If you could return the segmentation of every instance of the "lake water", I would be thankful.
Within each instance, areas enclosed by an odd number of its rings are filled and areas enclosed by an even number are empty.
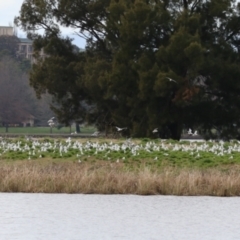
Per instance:
[[[143,240],[177,239],[202,240],[212,239],[221,240],[240,239],[240,198],[194,197],[154,196],[116,195],[85,195],[79,194],[75,195],[63,194],[34,194],[12,193],[0,193],[0,240],[7,240],[21,239],[26,240],[48,239],[65,240],[112,240],[116,239]]]

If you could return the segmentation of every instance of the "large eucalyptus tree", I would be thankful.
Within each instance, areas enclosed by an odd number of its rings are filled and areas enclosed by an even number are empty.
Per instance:
[[[54,96],[61,107],[55,110],[64,121],[80,118],[87,115],[99,123],[103,128],[103,122],[128,127],[133,136],[151,136],[153,127],[159,127],[160,135],[178,139],[184,126],[198,126],[205,132],[215,126],[221,129],[223,134],[234,136],[238,134],[236,130],[240,123],[239,119],[240,61],[239,55],[240,31],[240,7],[237,1],[229,0],[87,0],[24,0],[21,10],[20,16],[15,19],[16,23],[23,28],[34,41],[35,50],[39,51],[43,48],[47,57],[39,60],[32,70],[30,79],[33,86],[39,95],[47,91]],[[62,37],[60,26],[74,28],[79,35],[88,41],[84,52],[76,51],[70,39]],[[40,28],[43,32],[39,33]]]

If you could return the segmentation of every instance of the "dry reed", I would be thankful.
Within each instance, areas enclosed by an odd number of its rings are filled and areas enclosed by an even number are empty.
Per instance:
[[[161,194],[162,195],[186,195],[234,196],[240,196],[240,168],[230,168],[226,171],[219,169],[214,169],[200,170],[175,168],[165,167],[160,170],[151,169],[143,166],[137,170],[126,170],[123,165],[116,163],[105,163],[101,162],[93,164],[87,163],[66,162],[56,163],[47,163],[31,162],[18,162],[11,164],[2,162],[0,165],[0,192],[7,192],[56,193],[116,194],[128,194],[151,195]]]

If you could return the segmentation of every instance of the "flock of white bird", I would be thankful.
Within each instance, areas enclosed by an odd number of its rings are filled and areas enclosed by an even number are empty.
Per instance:
[[[187,131],[188,135],[193,136],[197,136],[198,135],[198,131],[196,130],[193,132],[191,128],[189,128],[188,133]]]
[[[194,133],[190,127],[187,133],[189,136],[198,136],[198,131],[196,130],[195,129]],[[158,128],[156,128],[151,132],[155,133],[158,133]]]
[[[96,156],[102,153],[100,156],[104,156],[104,159],[111,159],[111,153],[121,152],[122,159],[129,157],[140,156],[144,153],[147,158],[156,160],[169,155],[173,152],[184,152],[189,153],[189,155],[197,158],[201,156],[205,151],[217,156],[227,156],[230,160],[238,153],[240,153],[240,142],[236,141],[226,144],[222,141],[218,142],[213,142],[209,141],[203,142],[187,142],[189,143],[174,142],[174,143],[162,140],[156,141],[151,141],[144,143],[137,143],[130,139],[118,143],[112,142],[101,142],[90,140],[83,142],[69,138],[65,140],[40,140],[36,139],[15,141],[8,139],[0,139],[0,158],[4,159],[4,157],[10,152],[23,153],[27,153],[28,159],[39,158],[43,156],[51,156],[50,152],[60,157],[67,157],[69,152],[73,150],[76,158],[80,160],[83,157]]]
[[[76,140],[74,142],[70,137],[65,141],[58,141],[50,142],[30,139],[23,144],[23,141],[12,142],[8,140],[0,140],[0,157],[10,151],[28,152],[28,160],[32,157],[37,158],[37,157],[41,158],[43,154],[50,152],[59,154],[59,157],[63,157],[72,149],[77,150],[76,158],[83,156],[90,156],[93,151],[95,156],[99,153],[105,153],[104,158],[110,159],[111,152],[116,152],[120,151],[124,154],[128,152],[134,157],[139,155],[144,152],[149,153],[149,155],[158,153],[160,157],[161,155],[168,156],[170,151],[175,151],[187,152],[191,155],[197,158],[200,157],[203,152],[209,152],[217,156],[223,156],[228,155],[229,159],[233,159],[233,153],[240,153],[240,141],[234,142],[236,143],[225,146],[223,141],[217,142],[212,141],[199,143],[193,142],[189,142],[189,144],[171,143],[160,139],[159,142],[151,141],[144,144],[136,144],[130,139],[120,143],[107,142],[103,143],[95,142],[89,140],[84,143],[82,143]],[[197,136],[199,131],[195,130],[194,133],[190,127],[187,133],[190,136]],[[54,117],[47,121],[50,127],[54,127]],[[127,129],[127,127],[120,128],[116,126],[116,131],[121,132]],[[96,131],[90,136],[99,136],[100,132]],[[151,132],[158,133],[158,128],[156,128]],[[127,159],[123,155],[122,160]],[[154,157],[154,160],[158,160],[158,157]],[[171,81],[175,80],[169,79]]]
[[[120,128],[120,127],[115,126],[117,132],[121,132],[128,129],[127,128],[127,127]],[[95,131],[92,135],[91,133],[91,136],[95,136],[96,137],[100,135],[101,133],[99,131]]]

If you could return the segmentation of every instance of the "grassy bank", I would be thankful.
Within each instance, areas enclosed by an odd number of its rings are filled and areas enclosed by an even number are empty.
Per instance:
[[[14,163],[1,163],[0,182],[0,192],[7,192],[55,193],[57,193],[117,194],[130,194],[151,195],[155,194],[170,195],[182,195],[187,196],[192,195],[196,196],[200,195],[219,196],[240,196],[240,170],[239,166],[226,169],[207,169],[203,170],[197,169],[190,169],[167,167],[161,169],[157,169],[150,168],[144,165],[137,169],[127,169],[124,164],[100,162],[92,164],[88,163],[68,162],[61,162],[55,163],[50,161],[40,162],[19,161]]]
[[[33,192],[56,193],[88,193],[111,194],[139,194],[144,195],[153,194],[176,195],[199,195],[222,196],[240,196],[240,142],[234,141],[227,143],[204,142],[200,143],[165,141],[142,139],[131,140],[81,139],[36,139],[28,140],[22,138],[18,139],[0,139],[0,192]]]

